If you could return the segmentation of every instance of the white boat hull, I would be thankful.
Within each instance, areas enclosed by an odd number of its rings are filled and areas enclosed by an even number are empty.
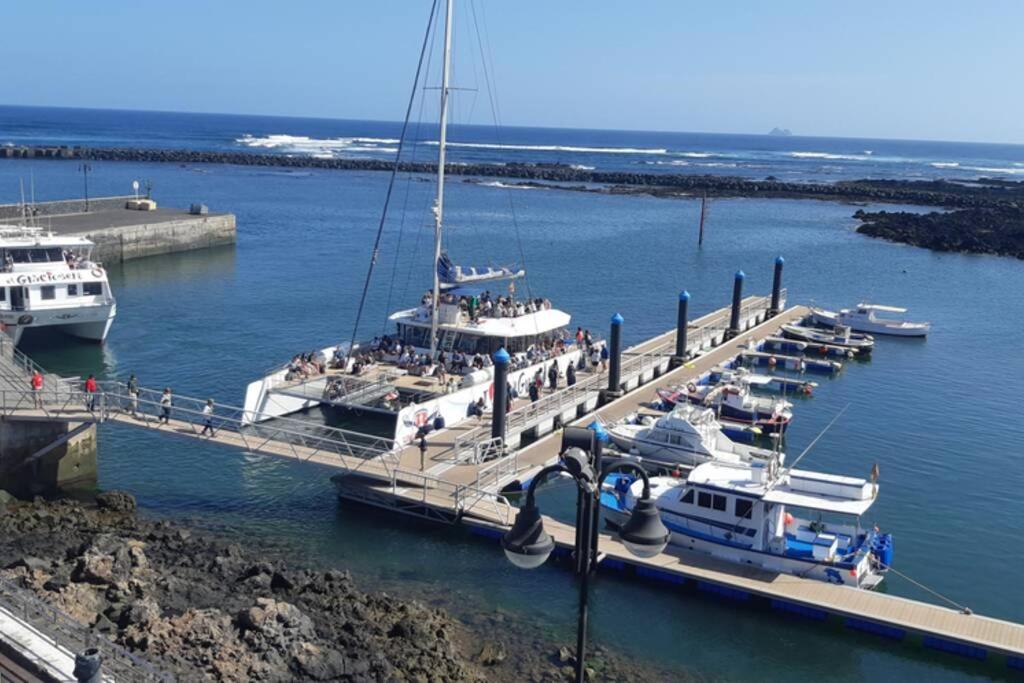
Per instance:
[[[25,333],[30,330],[35,334],[45,332],[61,333],[101,344],[105,341],[116,315],[116,303],[111,303],[50,310],[33,310],[28,312],[4,311],[0,316],[0,322],[4,331],[16,344],[20,343]]]

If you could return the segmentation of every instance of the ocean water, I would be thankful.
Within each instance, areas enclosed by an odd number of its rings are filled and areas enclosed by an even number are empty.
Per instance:
[[[796,455],[846,406],[846,412],[802,462],[802,467],[865,477],[878,461],[882,488],[871,517],[894,536],[898,570],[982,614],[1024,621],[1019,520],[1024,516],[1023,423],[1015,401],[1024,391],[1020,321],[1024,316],[1024,264],[1014,259],[935,253],[856,235],[851,206],[831,202],[729,199],[711,203],[704,249],[696,249],[697,201],[496,188],[453,181],[448,194],[449,250],[464,262],[527,263],[530,291],[551,298],[584,326],[605,334],[612,313],[623,314],[628,344],[672,327],[678,290],[689,289],[694,316],[727,304],[735,270],[745,269],[748,293],[769,291],[774,256],[786,256],[785,282],[792,301],[844,307],[863,299],[908,306],[914,318],[933,321],[934,332],[926,341],[881,339],[871,361],[853,363],[798,405],[786,448]],[[179,393],[239,403],[246,383],[295,353],[348,338],[385,191],[386,175],[370,173],[96,162],[89,181],[92,195],[124,193],[133,179],[151,179],[158,203],[181,206],[200,201],[238,215],[238,247],[150,258],[110,269],[120,313],[105,347],[66,345],[30,350],[36,359],[56,372],[124,377],[134,371],[146,386],[170,385]],[[100,429],[100,487],[132,490],[148,515],[192,520],[237,534],[251,545],[284,543],[312,562],[351,568],[364,583],[406,595],[447,596],[442,603],[462,615],[502,610],[527,627],[571,643],[575,628],[575,594],[570,574],[555,565],[526,573],[510,566],[496,544],[460,531],[339,503],[323,468],[253,456],[108,424]],[[946,655],[666,588],[631,582],[611,572],[594,581],[591,640],[705,680],[1009,680],[1007,672]],[[413,177],[399,183],[362,334],[381,330],[387,312],[416,300],[429,283],[429,182]],[[224,146],[225,117],[194,118],[161,128],[161,116],[50,113],[49,123],[32,109],[15,124],[0,119],[0,141],[99,143],[179,146],[203,138]],[[82,178],[73,162],[1,160],[0,201],[17,201],[19,179],[32,179],[38,199],[78,196]],[[561,147],[682,148],[670,135],[546,131],[529,144],[558,140]],[[288,134],[389,138],[385,130],[326,121],[323,130],[283,127],[290,120],[247,120],[230,136]],[[893,575],[884,590],[917,599],[937,599]],[[556,486],[542,495],[542,508],[565,511],[567,490]],[[862,142],[818,140],[812,150],[839,156]],[[967,165],[960,146],[935,143],[934,157]],[[981,150],[1012,166],[1016,147]],[[770,138],[770,145],[808,146],[805,140]],[[836,160],[855,173],[875,162]],[[908,149],[929,149],[934,143],[900,143]],[[507,150],[491,150],[490,159],[508,158]]]

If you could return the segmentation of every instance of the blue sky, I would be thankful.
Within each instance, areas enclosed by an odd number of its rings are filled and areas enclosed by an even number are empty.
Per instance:
[[[472,0],[489,39],[504,124],[596,128],[759,133],[780,125],[800,134],[1024,143],[1024,94],[1019,73],[1024,62],[1024,3],[1008,1],[973,3],[947,1],[711,3],[653,0],[629,3],[569,0]],[[430,0],[201,2],[13,0],[0,5],[0,59],[5,66],[0,104],[16,104],[266,114],[395,120],[403,114]],[[456,86],[483,86],[468,0],[457,0]],[[473,93],[458,95],[465,113]],[[472,107],[478,119],[485,110],[479,100]]]

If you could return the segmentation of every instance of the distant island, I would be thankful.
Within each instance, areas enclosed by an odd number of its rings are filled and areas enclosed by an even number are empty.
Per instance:
[[[793,135],[792,131],[786,128],[775,127],[767,134],[774,136],[789,136]]]

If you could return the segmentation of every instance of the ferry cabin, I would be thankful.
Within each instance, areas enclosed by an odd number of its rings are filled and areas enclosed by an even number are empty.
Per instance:
[[[685,480],[659,476],[652,480],[652,491],[663,520],[672,533],[671,543],[731,561],[835,583],[870,588],[881,582],[881,575],[871,561],[876,531],[862,529],[861,518],[873,504],[876,493],[875,485],[861,479],[800,470],[776,474],[777,463],[745,465],[710,461],[694,468]],[[602,494],[602,503],[615,517],[617,508],[620,523],[641,492],[642,482],[630,482],[626,496],[621,495],[624,485],[619,485],[619,495]]]

